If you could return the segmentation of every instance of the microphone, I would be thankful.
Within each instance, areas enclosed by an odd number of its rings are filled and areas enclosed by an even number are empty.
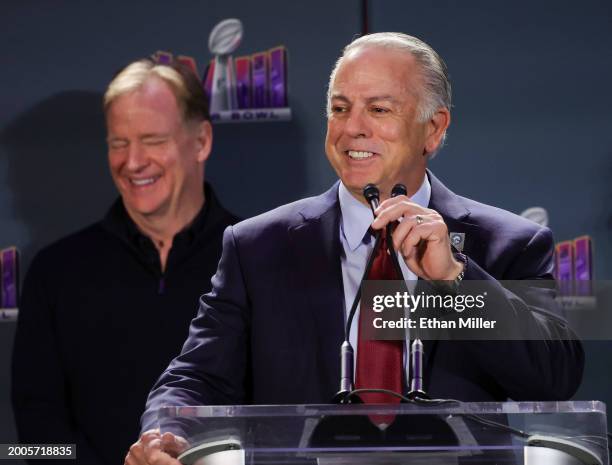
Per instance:
[[[340,349],[341,365],[340,388],[333,399],[333,402],[343,404],[354,402],[361,402],[359,397],[349,395],[354,389],[354,350],[350,342],[350,332],[352,324],[361,296],[361,284],[367,279],[375,257],[380,246],[382,236],[380,230],[375,232],[375,241],[374,246],[368,258],[362,278],[351,307],[345,328],[345,337]],[[363,189],[363,195],[370,206],[373,214],[380,204],[380,190],[373,184],[368,184]],[[403,275],[391,239],[392,228],[398,223],[394,222],[387,225],[387,248],[391,256],[392,262],[399,278],[403,280]],[[391,197],[402,195],[407,195],[407,188],[402,184],[396,184],[391,191]]]
[[[373,184],[367,184],[363,189],[363,195],[366,200],[369,204],[373,214],[376,209],[379,205],[380,199],[380,193],[378,188]]]
[[[400,183],[397,183],[392,189],[391,193],[391,197],[395,197],[401,195],[407,196],[407,191],[406,186]]]
[[[374,246],[368,258],[367,263],[351,307],[345,328],[345,336],[342,344],[340,353],[341,361],[341,370],[340,389],[333,398],[333,402],[342,404],[361,401],[358,397],[349,395],[354,389],[354,350],[350,342],[350,331],[357,307],[360,301],[361,295],[361,284],[367,279],[377,252],[380,247],[381,237],[380,231],[376,231]],[[363,190],[363,194],[373,212],[378,208],[380,194],[378,188],[373,184],[367,184]]]
[[[410,384],[410,391],[407,395],[408,398],[413,399],[429,399],[429,396],[425,393],[423,383],[423,364],[424,346],[422,342],[419,338],[415,338],[412,343],[410,352],[411,358],[411,367],[412,374]],[[402,184],[396,184],[392,190],[391,197],[395,197],[399,195],[407,195],[407,188]],[[390,224],[387,225],[387,234],[390,235],[397,224],[396,221],[393,226]],[[390,251],[394,257],[393,246],[392,241],[387,241],[390,245]]]
[[[412,377],[409,384],[410,390],[406,396],[410,399],[429,399],[423,388],[423,361],[424,347],[421,339],[415,338],[411,345],[408,346],[408,353],[411,358]],[[393,246],[393,242],[391,238],[393,231],[399,222],[396,221],[388,223],[386,229],[388,250],[392,259],[393,264],[399,277],[403,280],[403,274]],[[392,189],[391,197],[402,195],[407,196],[407,190],[405,185],[397,183]],[[408,292],[408,286],[404,287]]]

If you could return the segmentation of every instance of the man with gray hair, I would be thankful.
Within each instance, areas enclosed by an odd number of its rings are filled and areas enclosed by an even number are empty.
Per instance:
[[[332,72],[328,89],[326,154],[340,180],[327,193],[283,206],[229,228],[224,234],[223,251],[211,292],[201,298],[199,316],[193,321],[182,354],[172,361],[150,394],[142,425],[144,433],[129,451],[125,464],[178,464],[174,456],[189,444],[172,433],[156,430],[156,411],[163,405],[330,403],[338,390],[340,377],[339,349],[345,337],[344,326],[374,244],[373,232],[386,230],[388,224],[396,224],[391,237],[380,240],[392,242],[403,279],[449,283],[440,292],[453,293],[463,280],[488,280],[500,316],[520,315],[522,322],[544,336],[569,332],[557,319],[533,315],[527,303],[505,291],[498,280],[551,279],[553,240],[550,231],[515,215],[453,194],[427,168],[427,162],[441,146],[450,123],[451,89],[445,64],[433,49],[419,39],[399,33],[379,33],[361,37],[347,46]],[[425,388],[432,397],[476,401],[567,399],[576,391],[581,378],[584,355],[579,341],[426,341]],[[356,388],[407,392],[405,341],[372,341],[362,335],[365,320],[356,315],[347,337],[356,349]],[[368,279],[390,278],[385,246],[377,252]],[[374,219],[362,192],[367,184],[377,185],[381,200]],[[364,402],[397,402],[397,397],[372,391],[361,396]],[[462,254],[450,245],[449,230],[464,236]],[[398,182],[406,187],[405,195],[390,196]],[[533,291],[544,301],[550,298],[549,293]]]
[[[138,419],[144,407],[147,393],[169,361],[179,353],[190,321],[195,315],[197,297],[210,289],[210,279],[216,269],[221,252],[221,240],[224,229],[238,220],[221,206],[209,184],[204,182],[205,163],[211,153],[212,133],[206,96],[194,72],[179,64],[164,65],[144,59],[124,67],[110,83],[104,97],[110,172],[120,195],[103,220],[61,240],[37,253],[25,279],[14,350],[12,395],[20,443],[75,444],[78,464],[121,464],[127,448],[139,430]]]

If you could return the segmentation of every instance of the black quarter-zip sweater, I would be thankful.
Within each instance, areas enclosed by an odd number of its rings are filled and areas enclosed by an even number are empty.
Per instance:
[[[139,433],[139,422],[149,390],[172,358],[178,354],[187,335],[190,321],[196,314],[199,296],[208,291],[221,254],[223,230],[238,220],[220,205],[210,186],[205,186],[205,205],[190,225],[174,237],[165,272],[162,273],[158,252],[150,239],[139,232],[119,198],[103,220],[44,249],[35,257],[25,278],[13,355],[13,402],[20,443],[76,443],[78,464],[120,464]]]

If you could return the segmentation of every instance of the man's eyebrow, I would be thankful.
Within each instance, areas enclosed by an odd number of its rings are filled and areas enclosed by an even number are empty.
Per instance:
[[[160,132],[158,133],[146,133],[139,136],[140,139],[153,138],[164,138],[169,136],[167,135],[169,134]]]
[[[392,103],[398,103],[398,99],[391,95],[380,95],[378,96],[374,96],[366,98],[366,102],[369,103],[380,101],[388,101]],[[351,102],[348,98],[340,94],[330,96],[332,100],[340,100],[344,102]]]
[[[390,95],[381,95],[379,96],[373,96],[366,99],[366,102],[370,103],[378,101],[387,101],[392,103],[396,103],[398,102],[397,98],[394,97]]]
[[[340,100],[344,102],[349,102],[349,99],[346,97],[340,94],[332,94],[331,99],[332,100]]]

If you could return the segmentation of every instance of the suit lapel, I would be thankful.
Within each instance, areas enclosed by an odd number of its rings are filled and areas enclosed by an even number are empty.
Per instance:
[[[296,277],[307,291],[303,296],[313,318],[318,351],[315,363],[319,364],[317,371],[322,381],[319,387],[323,396],[327,395],[332,396],[339,383],[340,366],[339,352],[344,336],[344,316],[343,287],[340,256],[341,248],[339,233],[340,210],[337,198],[338,182],[331,189],[319,197],[319,202],[314,202],[301,212],[303,221],[289,230],[296,266]]]
[[[457,195],[450,190],[427,169],[427,173],[431,187],[431,196],[429,204],[429,208],[433,209],[442,215],[449,227],[449,231],[453,231],[452,226],[460,226],[467,223],[470,212],[461,200],[461,197]]]

